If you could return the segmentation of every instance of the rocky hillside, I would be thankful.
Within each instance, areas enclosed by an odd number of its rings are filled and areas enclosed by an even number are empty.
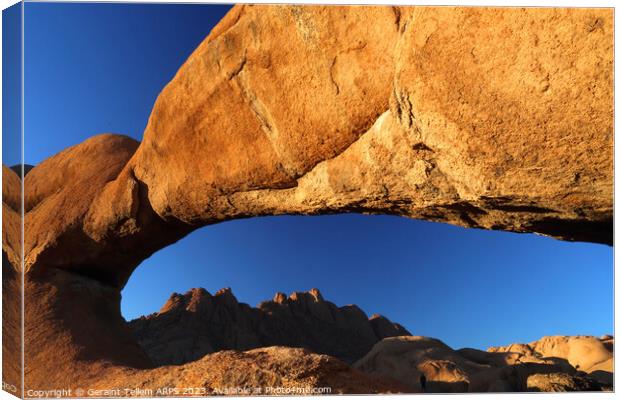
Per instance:
[[[268,347],[241,352],[228,350],[207,355],[199,360],[179,366],[174,365],[145,370],[117,369],[109,372],[104,382],[96,376],[85,377],[85,381],[92,390],[98,390],[92,395],[113,396],[129,395],[125,391],[111,392],[109,388],[131,388],[130,396],[142,396],[155,397],[164,396],[239,395],[301,395],[324,394],[372,394],[403,393],[407,391],[407,387],[401,383],[390,378],[372,376],[355,369],[334,357],[312,353],[305,349],[281,347]]]
[[[319,290],[313,289],[307,292],[295,292],[288,296],[279,292],[271,300],[260,303],[256,309],[244,303],[239,303],[229,288],[220,290],[213,296],[204,289],[198,287],[182,295],[175,292],[158,312],[132,321],[128,323],[137,340],[156,365],[180,364],[196,360],[207,354],[223,350],[247,350],[261,347],[276,346],[299,347],[308,349],[316,353],[330,355],[350,364],[365,355],[375,343],[386,337],[411,335],[406,329],[382,316],[374,315],[370,318],[358,307],[354,305],[339,307],[323,298]]]

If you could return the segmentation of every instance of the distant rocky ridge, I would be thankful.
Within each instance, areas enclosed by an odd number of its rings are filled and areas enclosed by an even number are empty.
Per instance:
[[[337,307],[334,303],[324,300],[318,289],[312,289],[307,292],[295,292],[288,296],[282,293],[276,293],[272,300],[260,303],[256,309],[244,303],[239,303],[229,288],[220,290],[213,296],[204,289],[195,288],[182,295],[174,293],[158,312],[132,321],[128,324],[138,342],[156,365],[176,365],[200,359],[204,355],[224,350],[248,350],[261,347],[280,346],[306,348],[316,353],[330,355],[348,363],[352,363],[365,355],[380,340],[387,337],[411,335],[405,328],[379,315],[367,316],[356,304]]]
[[[160,375],[185,374],[186,370],[192,371],[192,376],[178,378],[182,381],[206,373],[214,387],[238,380],[260,386],[268,382],[305,382],[306,377],[312,377],[311,387],[315,387],[329,379],[335,393],[411,393],[526,392],[613,391],[614,336],[548,336],[529,343],[490,348],[486,351],[471,348],[453,349],[438,339],[411,335],[406,329],[382,316],[374,315],[369,318],[355,305],[339,307],[324,299],[318,289],[290,294],[276,293],[272,300],[260,303],[256,309],[238,301],[228,287],[211,296],[205,289],[195,288],[184,294],[174,293],[158,312],[132,321],[128,325],[136,339],[158,368],[143,381],[143,385],[153,385],[161,380]],[[132,378],[118,376],[114,381],[120,384]],[[421,387],[420,378],[423,373],[426,379],[426,388]],[[363,382],[369,386],[358,387]]]

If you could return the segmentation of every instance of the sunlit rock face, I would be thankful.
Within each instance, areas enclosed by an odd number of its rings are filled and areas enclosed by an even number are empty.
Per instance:
[[[604,383],[611,385],[613,381],[614,357],[613,353],[614,341],[614,336],[605,335],[599,338],[591,336],[548,336],[527,344],[513,344],[508,346],[488,348],[488,352],[509,352],[525,356],[556,358],[564,359],[577,370],[584,372]]]
[[[564,239],[611,243],[613,130],[612,61],[613,13],[604,9],[541,9],[239,6],[234,8],[202,43],[158,96],[141,144],[110,135],[93,138],[43,162],[26,176],[26,221],[32,237],[26,239],[26,265],[29,269],[51,264],[59,268],[75,268],[120,287],[141,259],[200,226],[233,218],[287,213],[304,214],[347,212],[387,213],[481,228],[540,233]],[[89,250],[74,254],[67,250],[70,240],[58,240],[62,235],[87,241]],[[48,221],[53,209],[63,213]],[[49,191],[64,182],[63,191]]]
[[[21,301],[23,293],[21,283],[21,227],[22,223],[21,202],[21,172],[19,176],[13,169],[3,165],[2,171],[2,297],[2,373],[3,389],[16,396],[21,396],[22,371],[21,350],[23,344],[21,334],[22,318]]]
[[[124,325],[120,313],[120,291],[139,262],[201,226],[235,218],[286,213],[308,215],[339,212],[385,213],[480,228],[539,233],[562,239],[612,244],[613,130],[613,10],[601,9],[250,6],[235,6],[187,60],[156,101],[141,144],[121,135],[99,135],[57,154],[30,170],[24,179],[24,259],[26,286],[26,386],[47,387],[51,385],[73,387],[116,366],[143,368],[152,365]],[[9,177],[3,181],[3,269],[21,272],[19,214],[14,208],[20,180]],[[94,339],[102,326],[109,332],[104,346]],[[6,296],[19,299],[19,294],[2,280]]]
[[[487,351],[465,348],[456,351],[437,339],[419,336],[389,337],[377,343],[368,354],[354,364],[356,368],[374,376],[393,379],[407,386],[409,391],[448,392],[513,392],[536,391],[590,391],[613,390],[613,353],[606,348],[613,345],[613,337],[598,338],[590,336],[561,336],[545,337],[529,344],[513,344],[508,346],[491,348]],[[425,378],[425,388],[421,383],[420,376]]]

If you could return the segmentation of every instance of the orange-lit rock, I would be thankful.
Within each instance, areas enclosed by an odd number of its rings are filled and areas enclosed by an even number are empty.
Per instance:
[[[120,135],[99,135],[43,161],[25,176],[24,262],[26,269],[26,386],[42,388],[54,381],[74,388],[96,375],[103,383],[111,365],[132,368],[134,378],[151,365],[122,322],[120,314],[120,291],[137,265],[148,256],[202,226],[235,218],[286,213],[307,215],[338,212],[385,213],[480,228],[539,233],[562,239],[612,244],[613,209],[613,9],[567,9],[256,6],[235,6],[185,63],[157,99],[141,143]],[[20,236],[15,177],[3,171],[3,216],[3,255],[8,265],[19,266]],[[4,293],[19,299],[18,287]],[[105,330],[105,340],[95,339]]]

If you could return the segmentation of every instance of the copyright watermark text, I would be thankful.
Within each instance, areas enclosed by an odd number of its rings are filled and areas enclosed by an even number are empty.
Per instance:
[[[96,388],[58,389],[47,389],[43,390],[29,389],[25,392],[27,398],[68,398],[72,397],[83,398],[94,397],[92,398],[141,397],[160,397],[199,396],[213,396],[224,395],[241,396],[246,395],[253,396],[264,395],[268,396],[281,395],[308,395],[331,394],[332,390],[331,387],[310,387],[304,386],[270,387],[218,387],[214,388],[196,387],[164,387],[155,389],[139,388],[114,388],[102,389]]]

